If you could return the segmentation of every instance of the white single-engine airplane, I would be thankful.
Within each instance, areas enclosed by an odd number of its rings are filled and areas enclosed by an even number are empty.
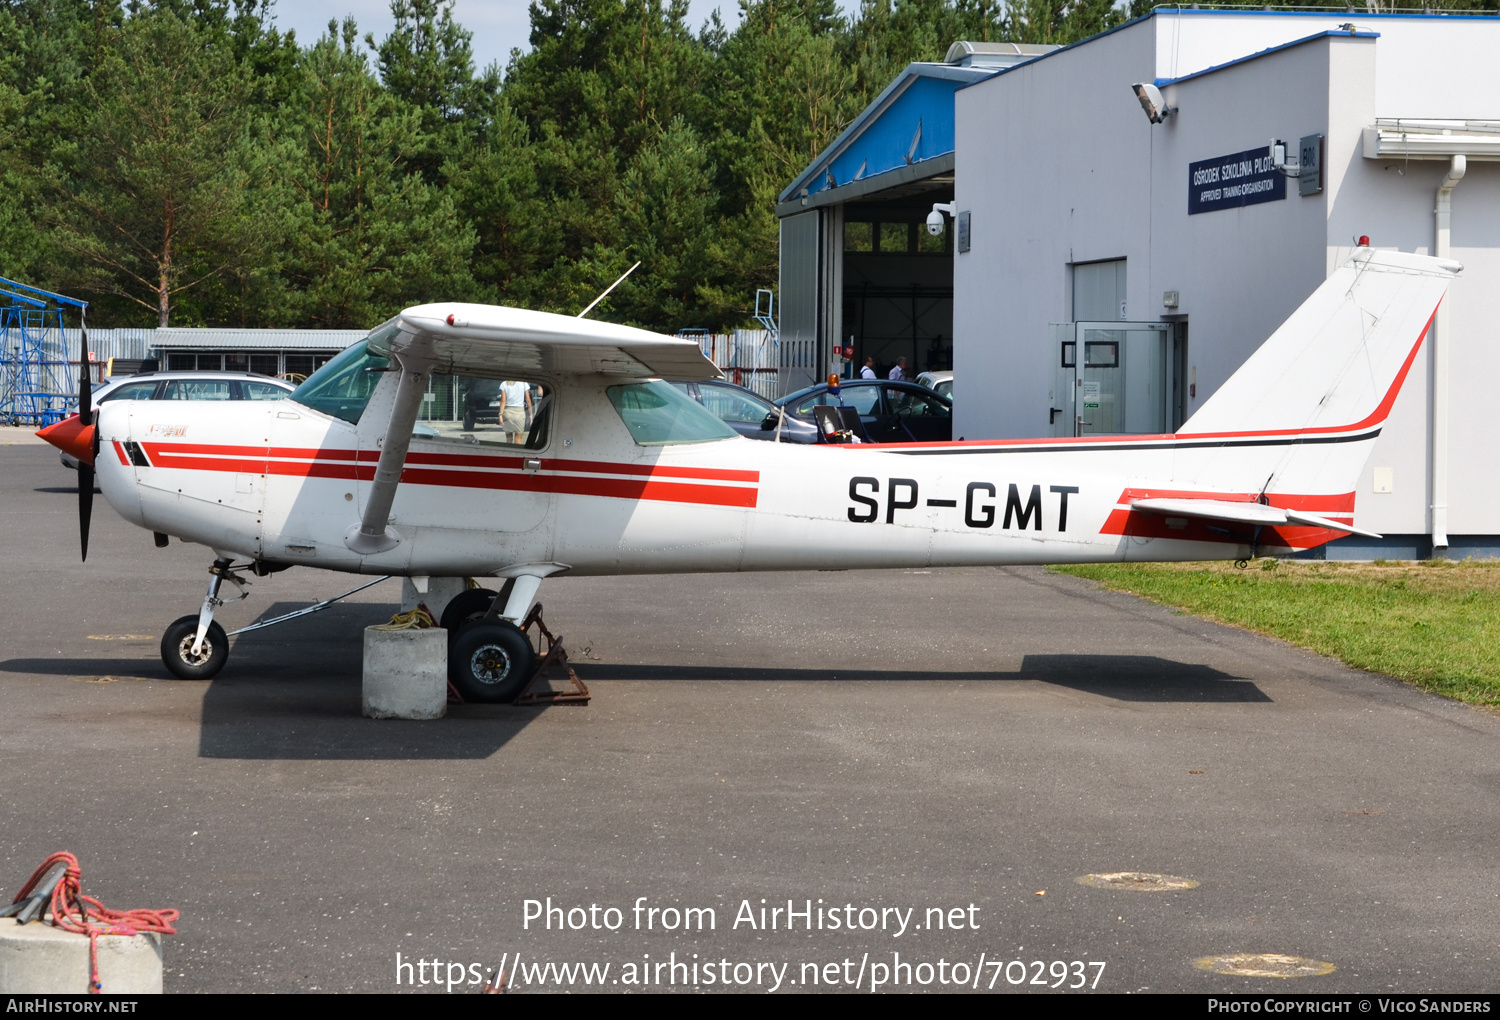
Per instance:
[[[663,380],[720,377],[694,342],[612,324],[512,308],[442,303],[410,307],[325,365],[287,399],[264,402],[109,402],[92,422],[85,377],[79,417],[44,430],[49,440],[79,457],[84,555],[93,475],[116,512],[165,541],[170,534],[215,551],[209,590],[200,613],[174,621],[162,638],[163,661],[179,678],[213,677],[228,659],[228,637],[213,618],[222,581],[302,565],[362,574],[504,579],[501,594],[473,589],[450,604],[450,678],[470,701],[511,701],[529,681],[536,655],[519,627],[546,576],[1230,559],[1311,548],[1356,529],[1354,486],[1459,264],[1360,247],[1175,434],[888,445],[799,446],[746,440]],[[423,422],[424,399],[461,392],[463,377],[526,382],[535,397],[529,422],[494,430],[506,445],[484,443],[485,433]]]

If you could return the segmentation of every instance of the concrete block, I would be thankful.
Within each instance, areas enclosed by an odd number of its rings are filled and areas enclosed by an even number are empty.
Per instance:
[[[19,926],[12,918],[0,919],[0,995],[52,994],[87,995],[90,976],[88,937],[38,922]],[[163,967],[160,934],[148,933],[135,936],[101,936],[98,941],[98,959],[101,987],[104,994],[160,994],[163,990]]]
[[[366,627],[364,634],[363,686],[362,713],[370,718],[435,719],[445,716],[447,700],[447,631],[441,628],[389,631]]]
[[[414,579],[410,578],[403,578],[401,611],[405,612],[415,608],[419,604],[425,604],[436,620],[440,620],[444,609],[452,598],[468,588],[467,577],[433,577]],[[427,590],[423,592],[419,586],[424,584]]]

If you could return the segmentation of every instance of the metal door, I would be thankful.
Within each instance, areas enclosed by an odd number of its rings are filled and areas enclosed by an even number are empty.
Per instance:
[[[1079,436],[1101,434],[1154,434],[1168,431],[1171,387],[1167,346],[1168,323],[1076,322],[1053,332],[1058,341],[1057,384],[1054,394],[1054,434]]]

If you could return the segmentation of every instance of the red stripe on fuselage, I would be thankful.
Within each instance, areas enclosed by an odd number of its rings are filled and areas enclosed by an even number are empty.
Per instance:
[[[757,488],[696,483],[692,480],[758,483],[759,471],[629,464],[555,459],[542,460],[542,473],[523,473],[524,457],[414,452],[408,456],[401,483],[475,489],[568,494],[752,508],[757,505]],[[194,444],[153,443],[143,445],[155,465],[166,468],[371,481],[379,455],[354,451],[302,450]],[[591,477],[606,474],[635,476],[626,478]],[[688,481],[661,481],[657,478],[684,479]],[[305,459],[266,459],[297,456]],[[458,470],[454,468],[480,468],[489,470]]]
[[[753,508],[757,504],[758,490],[752,488],[660,481],[646,478],[632,479],[604,478],[550,474],[527,474],[463,472],[424,468],[407,468],[402,474],[402,483],[467,488],[612,497],[624,499],[651,500]]]
[[[551,458],[541,459],[541,470],[591,474],[612,474],[754,483],[759,481],[759,471],[697,467],[617,463]],[[175,443],[151,445],[150,449],[162,449],[168,456],[187,455],[251,458],[267,457],[278,460],[300,460],[333,461],[375,464],[379,458],[378,451],[238,446]],[[406,457],[406,464],[523,470],[526,457],[420,451],[411,451]]]

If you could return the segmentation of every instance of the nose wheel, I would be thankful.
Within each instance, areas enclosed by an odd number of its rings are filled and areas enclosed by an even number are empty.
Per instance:
[[[228,658],[229,644],[227,634],[217,622],[210,622],[201,642],[197,641],[199,615],[190,615],[177,619],[166,630],[161,641],[161,653],[164,664],[173,675],[182,680],[209,680],[222,669]]]
[[[214,612],[227,601],[219,597],[223,582],[227,580],[239,590],[238,598],[228,601],[238,601],[248,597],[245,580],[234,573],[232,560],[222,557],[215,560],[210,570],[210,580],[204,602],[198,615],[179,618],[168,627],[162,638],[161,651],[164,664],[178,679],[191,680],[209,679],[221,670],[228,657],[228,634],[213,620]]]
[[[235,564],[227,558],[219,558],[210,569],[210,581],[203,605],[198,615],[179,618],[168,627],[162,638],[161,653],[164,664],[175,677],[187,680],[210,679],[222,669],[228,658],[228,637],[276,625],[322,611],[346,598],[388,579],[389,575],[378,577],[346,592],[310,606],[266,620],[260,621],[227,633],[213,619],[216,610],[228,602],[243,600],[248,597],[248,580],[236,574],[236,570],[254,569],[257,575],[263,576],[259,564]],[[223,581],[228,581],[239,589],[240,595],[231,599],[219,598]]]

